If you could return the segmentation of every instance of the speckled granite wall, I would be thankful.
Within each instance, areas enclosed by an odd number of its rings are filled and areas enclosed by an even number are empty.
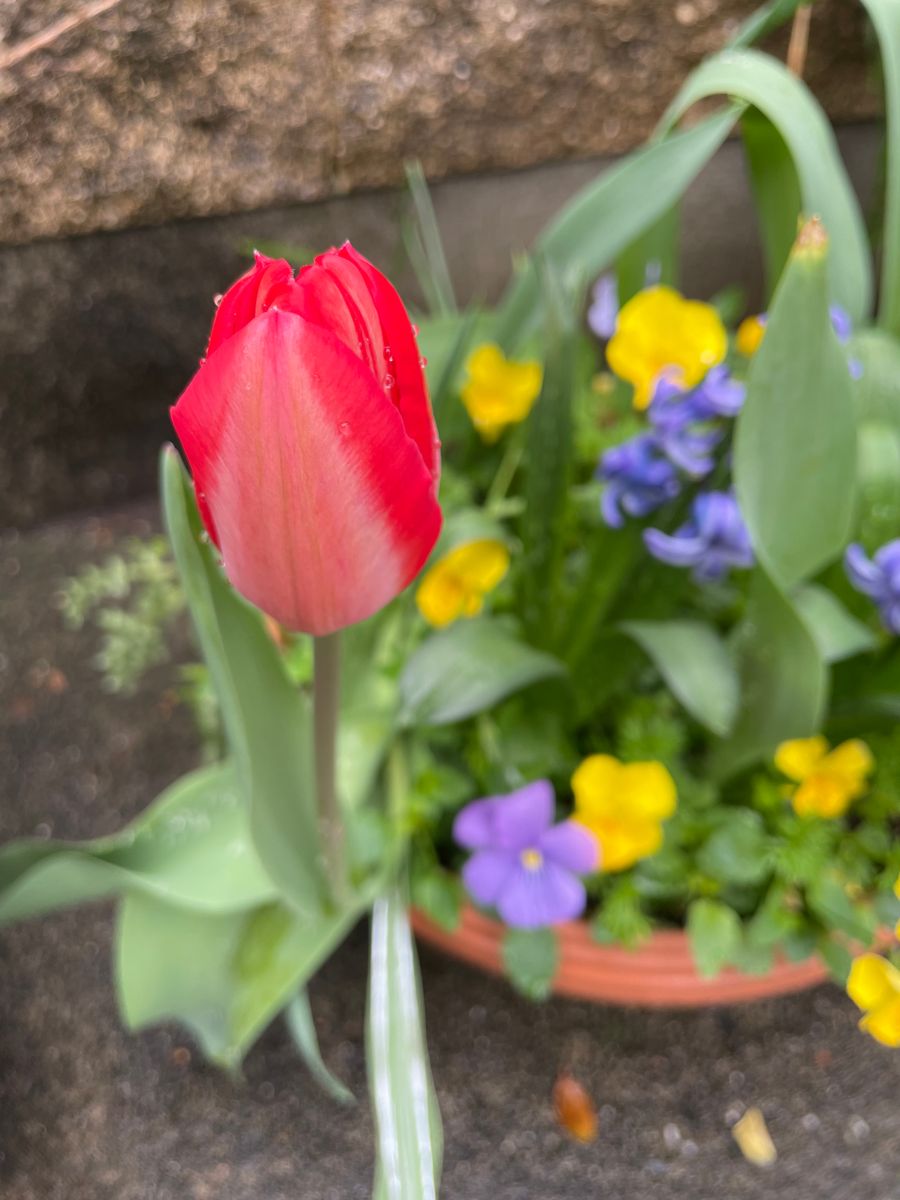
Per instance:
[[[0,18],[0,239],[8,243],[285,204],[399,181],[404,158],[419,156],[432,177],[623,151],[644,138],[690,66],[722,44],[755,5],[747,0],[166,0],[111,0],[112,6],[4,68],[22,44],[61,19],[90,11],[86,0],[2,0]],[[842,0],[816,3],[808,75],[834,116],[842,120],[870,116],[878,109],[877,93],[866,85],[862,8]]]

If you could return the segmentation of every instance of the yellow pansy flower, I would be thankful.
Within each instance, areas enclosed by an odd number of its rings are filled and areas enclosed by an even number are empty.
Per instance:
[[[686,299],[670,287],[658,285],[639,292],[623,306],[619,314],[615,331],[607,346],[607,360],[611,370],[634,387],[634,406],[640,410],[646,409],[651,402],[656,382],[664,374],[688,389],[697,385],[711,368],[724,360],[727,352],[727,333],[719,314],[711,305]]]
[[[416,592],[416,603],[424,619],[436,627],[443,627],[462,617],[474,617],[482,611],[485,595],[498,585],[507,572],[509,565],[509,553],[503,542],[495,539],[478,539],[459,545],[440,558],[425,574]]]
[[[575,800],[575,819],[586,827],[596,837],[600,847],[600,865],[604,871],[620,871],[657,852],[663,841],[662,822],[675,811],[677,800],[674,780],[660,762],[622,763],[612,756],[599,754],[587,757],[573,774],[572,783]]]
[[[490,443],[496,441],[507,426],[520,422],[527,417],[540,391],[543,372],[539,361],[516,361],[507,359],[499,346],[485,342],[471,354],[466,364],[467,378],[461,390],[461,398],[473,423],[484,441]]]
[[[847,994],[865,1014],[859,1022],[859,1027],[881,1043],[890,1047],[900,1047],[900,972],[887,960],[875,954],[863,954],[855,960],[851,968],[847,985]]]
[[[847,741],[832,750],[824,736],[785,741],[777,749],[774,761],[777,768],[785,775],[800,785],[790,792],[794,810],[799,816],[814,815],[825,818],[834,818],[842,815],[853,800],[864,794],[868,786],[867,778],[874,768],[874,759],[868,747],[863,741],[856,739]]]
[[[758,349],[764,337],[766,326],[764,315],[759,314],[746,317],[739,325],[735,337],[735,347],[740,354],[746,357],[751,357]]]

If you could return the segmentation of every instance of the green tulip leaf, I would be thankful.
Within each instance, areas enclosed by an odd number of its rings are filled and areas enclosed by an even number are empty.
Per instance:
[[[807,585],[798,589],[792,598],[795,608],[811,634],[825,663],[834,663],[875,648],[878,643],[877,638],[869,628],[850,614],[837,598],[828,589],[815,585]]]
[[[403,725],[444,725],[465,719],[490,708],[510,695],[540,681],[562,676],[566,670],[557,659],[520,641],[500,622],[486,617],[460,621],[434,634],[421,644],[408,660],[400,679],[401,712],[400,720]]]
[[[190,483],[173,448],[163,452],[161,478],[166,523],[193,621],[218,697],[242,792],[250,806],[250,827],[259,856],[280,890],[300,911],[310,915],[320,912],[327,895],[323,879],[311,773],[311,718],[309,698],[292,684],[274,642],[267,634],[259,612],[240,598],[228,584],[201,529]]]
[[[726,735],[734,723],[739,702],[740,684],[736,666],[730,650],[714,628],[699,621],[673,620],[669,621],[627,621],[620,626],[648,655],[673,693],[691,715],[713,732],[721,736]]]
[[[377,1160],[374,1194],[377,1200],[437,1200],[442,1154],[442,1126],[427,1055],[420,983],[413,941],[404,902],[394,890],[374,903],[371,928],[371,957],[366,1026],[367,1055],[372,1105],[375,1119]]]
[[[695,102],[719,94],[755,107],[773,126],[790,153],[804,211],[821,216],[833,244],[828,283],[828,299],[843,305],[855,323],[860,323],[871,311],[873,286],[871,260],[864,223],[855,194],[843,165],[831,126],[809,89],[775,58],[754,50],[729,50],[705,61],[689,76],[660,123],[660,129],[667,132]],[[786,253],[785,224],[787,216],[778,204],[793,203],[794,185],[784,179],[786,168],[783,154],[776,151],[778,161],[770,164],[770,170],[780,172],[776,187],[772,180],[756,178],[757,189],[763,184],[762,219],[772,222],[763,239],[770,254],[777,245]],[[751,166],[760,157],[751,153]]]
[[[900,337],[900,6],[896,0],[862,0],[875,28],[880,47],[886,96],[887,143],[887,163],[884,223],[882,285],[879,321],[882,327]]]
[[[724,778],[762,758],[771,757],[779,743],[787,739],[810,736],[820,731],[828,690],[828,671],[815,639],[792,604],[759,568],[752,581],[746,616],[736,630],[734,650],[741,680],[741,705],[733,730],[714,748],[708,765],[713,778]]]
[[[544,258],[567,288],[585,283],[609,265],[646,230],[664,216],[723,143],[741,110],[737,106],[707,119],[689,130],[677,133],[637,151],[603,173],[600,178],[581,190],[541,234],[535,247],[535,256]],[[514,279],[502,300],[497,316],[496,339],[509,351],[540,329],[542,300],[540,279],[533,260]]]
[[[22,840],[0,849],[0,923],[36,915],[58,907],[94,900],[127,891],[142,892],[177,905],[211,913],[241,912],[275,896],[275,887],[262,867],[250,837],[246,810],[231,765],[216,765],[193,772],[169,787],[149,808],[119,834],[86,842]]]
[[[827,245],[820,226],[810,223],[801,233],[770,311],[765,337],[750,366],[746,402],[737,420],[734,456],[735,487],[757,556],[772,578],[784,589],[811,577],[840,554],[848,542],[853,523],[857,461],[857,419],[847,362],[830,323],[826,285]]]
[[[274,1017],[297,993],[354,925],[360,909],[306,919],[281,903],[271,903],[243,913],[202,913],[171,905],[151,896],[135,894],[125,897],[120,909],[117,936],[117,984],[123,1021],[135,1030],[160,1021],[175,1019],[189,1028],[210,1060],[226,1068],[237,1067],[251,1044]]]
[[[353,1093],[331,1072],[322,1059],[308,995],[305,987],[290,1001],[285,1010],[285,1018],[293,1040],[313,1077],[323,1090],[337,1102],[344,1105],[352,1105],[356,1102]]]

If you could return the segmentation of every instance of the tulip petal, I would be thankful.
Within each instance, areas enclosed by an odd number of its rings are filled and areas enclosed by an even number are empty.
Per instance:
[[[391,353],[389,363],[395,383],[392,394],[408,434],[416,443],[436,484],[440,474],[440,443],[434,422],[427,390],[421,356],[409,316],[398,293],[389,280],[349,244],[345,243],[338,252],[339,256],[356,267],[365,281],[380,318],[384,345]]]
[[[291,313],[271,308],[224,342],[199,371],[171,414],[194,473],[195,485],[215,513],[217,538],[229,579],[245,597],[289,628],[323,635],[363,619],[380,609],[413,580],[437,539],[441,519],[432,478],[414,441],[407,435],[397,410],[366,366],[339,338]]]
[[[254,266],[230,287],[219,303],[213,323],[207,348],[207,356],[211,355],[227,340],[261,313],[285,298],[293,287],[293,270],[285,260],[274,260],[256,252]]]

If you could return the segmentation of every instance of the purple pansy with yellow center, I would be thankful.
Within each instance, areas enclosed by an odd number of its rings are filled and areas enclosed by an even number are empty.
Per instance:
[[[881,547],[870,560],[860,544],[850,544],[845,553],[845,567],[849,580],[858,591],[871,598],[878,608],[884,625],[894,635],[900,634],[900,539],[895,539]]]
[[[554,794],[550,782],[541,779],[508,794],[473,801],[457,814],[452,834],[459,845],[473,852],[463,868],[462,877],[470,896],[481,905],[496,908],[503,921],[511,927],[536,928],[578,918],[586,906],[586,890],[579,876],[595,870],[598,864],[598,846],[591,833],[571,820],[554,825]]]
[[[652,556],[672,566],[692,568],[695,580],[702,583],[720,580],[731,568],[748,568],[754,565],[754,556],[750,538],[735,497],[731,492],[712,491],[699,494],[694,500],[689,520],[671,535],[653,528],[644,530],[644,541]]]

